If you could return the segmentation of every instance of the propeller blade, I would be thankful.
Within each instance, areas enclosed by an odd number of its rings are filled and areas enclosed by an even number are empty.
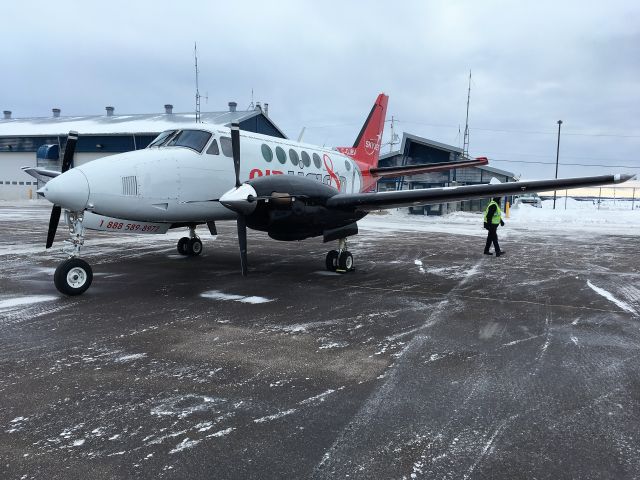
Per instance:
[[[61,213],[61,207],[57,205],[54,205],[51,213],[48,231],[46,245],[47,249],[51,247],[53,243],[59,222],[60,217]]]
[[[78,138],[78,132],[74,131],[70,131],[68,135],[63,158],[61,173],[65,172],[71,168],[73,161],[75,151]]]
[[[239,177],[240,173],[240,144],[239,125],[236,121],[231,124],[231,129],[232,151],[233,158],[235,171],[236,188],[240,186],[241,184]]]
[[[239,243],[240,251],[241,265],[242,275],[247,277],[247,270],[248,266],[247,261],[247,233],[246,220],[244,215],[239,214],[237,220],[238,239]]]

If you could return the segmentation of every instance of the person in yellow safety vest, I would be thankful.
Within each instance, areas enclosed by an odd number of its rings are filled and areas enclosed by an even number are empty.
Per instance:
[[[494,197],[487,206],[484,212],[484,228],[488,230],[488,234],[484,251],[484,255],[493,255],[490,251],[491,244],[493,243],[495,251],[497,257],[505,254],[504,250],[501,250],[498,242],[497,231],[498,226],[504,226],[504,222],[502,219],[502,213],[500,207],[501,197]]]

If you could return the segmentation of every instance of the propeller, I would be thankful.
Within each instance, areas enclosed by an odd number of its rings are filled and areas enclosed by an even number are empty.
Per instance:
[[[68,135],[61,168],[61,175],[71,168],[78,138],[78,132],[74,131],[70,131]],[[46,245],[47,249],[51,247],[53,243],[61,214],[61,207],[58,205],[54,205],[51,213],[48,230]]]
[[[242,275],[247,277],[247,231],[245,214],[242,212],[238,212],[237,223],[238,239],[240,251],[241,267]],[[235,186],[237,190],[242,185],[240,181],[240,144],[239,125],[236,121],[231,124],[231,133],[232,151],[235,173]]]

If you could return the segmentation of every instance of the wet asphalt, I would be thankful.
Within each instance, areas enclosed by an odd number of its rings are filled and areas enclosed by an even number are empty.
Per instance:
[[[82,297],[62,297],[53,286],[53,270],[64,257],[59,253],[64,227],[52,252],[44,252],[47,206],[0,207],[0,479],[214,478],[219,479],[345,478],[512,479],[631,479],[640,477],[640,269],[638,234],[585,236],[533,233],[500,240],[508,254],[499,259],[482,255],[482,237],[422,232],[382,233],[368,228],[350,242],[357,270],[345,276],[324,271],[324,256],[328,248],[317,240],[284,244],[252,231],[249,236],[249,278],[240,276],[234,223],[220,224],[217,240],[200,228],[205,253],[190,259],[176,254],[177,235],[134,237],[89,233],[83,256],[94,268],[94,285]]]

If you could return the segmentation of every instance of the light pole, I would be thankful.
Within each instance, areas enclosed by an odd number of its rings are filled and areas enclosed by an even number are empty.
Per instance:
[[[555,179],[559,178],[558,177],[558,168],[559,154],[560,136],[561,126],[563,122],[562,123],[562,119],[557,121],[558,127],[557,148],[556,162]],[[555,211],[556,201],[556,192],[554,189],[554,197],[553,208]]]

